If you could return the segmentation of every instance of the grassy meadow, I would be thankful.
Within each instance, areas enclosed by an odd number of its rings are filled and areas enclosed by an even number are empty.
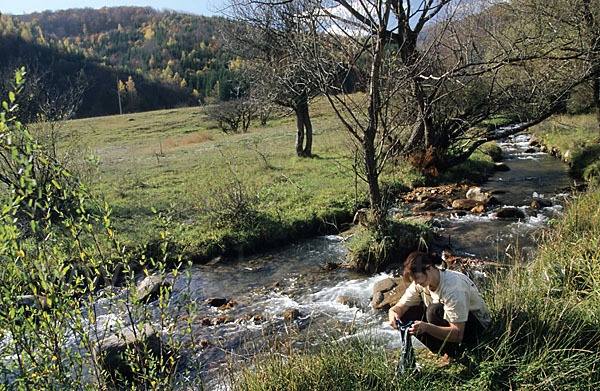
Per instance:
[[[224,134],[215,123],[207,120],[200,107],[185,108],[69,121],[62,130],[70,144],[91,151],[98,160],[97,170],[80,169],[94,193],[102,195],[112,208],[112,218],[123,242],[134,247],[146,247],[151,251],[163,231],[179,253],[196,261],[205,261],[219,255],[237,256],[283,243],[309,235],[338,232],[346,228],[357,208],[368,205],[367,185],[355,177],[352,166],[361,162],[356,160],[353,144],[325,100],[317,100],[310,106],[314,132],[313,147],[314,159],[297,158],[294,149],[296,126],[294,113],[279,112],[263,127],[254,125],[244,134]],[[409,188],[426,180],[407,165],[390,167],[381,177],[383,186],[391,200],[395,191]],[[468,163],[472,168],[468,171],[485,176],[489,166],[489,158],[479,153]]]
[[[360,182],[355,194],[352,146],[323,103],[312,106],[315,159],[295,158],[295,117],[282,115],[270,121],[267,127],[253,127],[245,134],[226,135],[214,123],[208,122],[199,107],[95,118],[70,121],[65,128],[66,134],[76,134],[83,148],[89,148],[99,161],[98,169],[88,178],[93,192],[101,194],[112,207],[114,221],[126,243],[142,245],[151,242],[168,224],[172,240],[192,256],[203,259],[224,253],[250,251],[263,244],[272,244],[323,230],[341,229],[341,223],[348,221],[356,205],[365,203],[365,186]]]

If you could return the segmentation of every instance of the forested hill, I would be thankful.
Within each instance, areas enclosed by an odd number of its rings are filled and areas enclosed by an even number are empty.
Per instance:
[[[82,69],[87,80],[87,92],[78,115],[86,116],[118,113],[117,77],[120,85],[124,112],[129,112],[192,104],[212,99],[221,100],[227,99],[228,89],[233,77],[228,68],[229,58],[221,48],[220,41],[221,31],[228,23],[224,18],[195,16],[173,12],[160,12],[148,7],[117,7],[95,10],[90,8],[28,14],[20,16],[0,15],[0,66],[6,69],[20,65],[28,65],[33,69],[50,69],[52,74],[48,80],[75,79],[75,73]]]

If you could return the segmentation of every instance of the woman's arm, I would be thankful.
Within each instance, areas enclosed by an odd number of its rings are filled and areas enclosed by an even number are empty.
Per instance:
[[[449,322],[449,326],[439,326],[431,323],[419,321],[415,321],[409,332],[414,335],[426,333],[440,340],[459,343],[462,342],[466,322],[461,322],[455,323]]]
[[[409,307],[406,305],[399,303],[390,308],[388,312],[389,321],[391,326],[395,328],[396,328],[395,320],[400,320],[400,319],[408,309]]]

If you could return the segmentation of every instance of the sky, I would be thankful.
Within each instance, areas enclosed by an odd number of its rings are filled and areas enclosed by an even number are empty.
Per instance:
[[[0,12],[3,13],[17,15],[48,10],[57,10],[73,8],[84,8],[89,7],[97,9],[102,7],[129,6],[148,6],[160,10],[165,10],[165,9],[206,16],[219,15],[219,11],[225,6],[227,0],[49,0],[0,0]]]

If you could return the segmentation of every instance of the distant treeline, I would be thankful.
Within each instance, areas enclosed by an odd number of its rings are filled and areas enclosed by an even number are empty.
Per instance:
[[[0,66],[5,72],[21,65],[28,66],[32,72],[44,71],[49,85],[65,88],[73,83],[80,70],[87,85],[83,103],[76,115],[81,117],[119,113],[118,90],[119,84],[123,111],[130,112],[198,104],[206,101],[229,99],[235,75],[229,68],[232,57],[221,48],[219,37],[229,22],[224,18],[195,16],[171,12],[159,12],[148,7],[118,7],[95,10],[89,8],[28,14],[22,16],[0,15]]]

